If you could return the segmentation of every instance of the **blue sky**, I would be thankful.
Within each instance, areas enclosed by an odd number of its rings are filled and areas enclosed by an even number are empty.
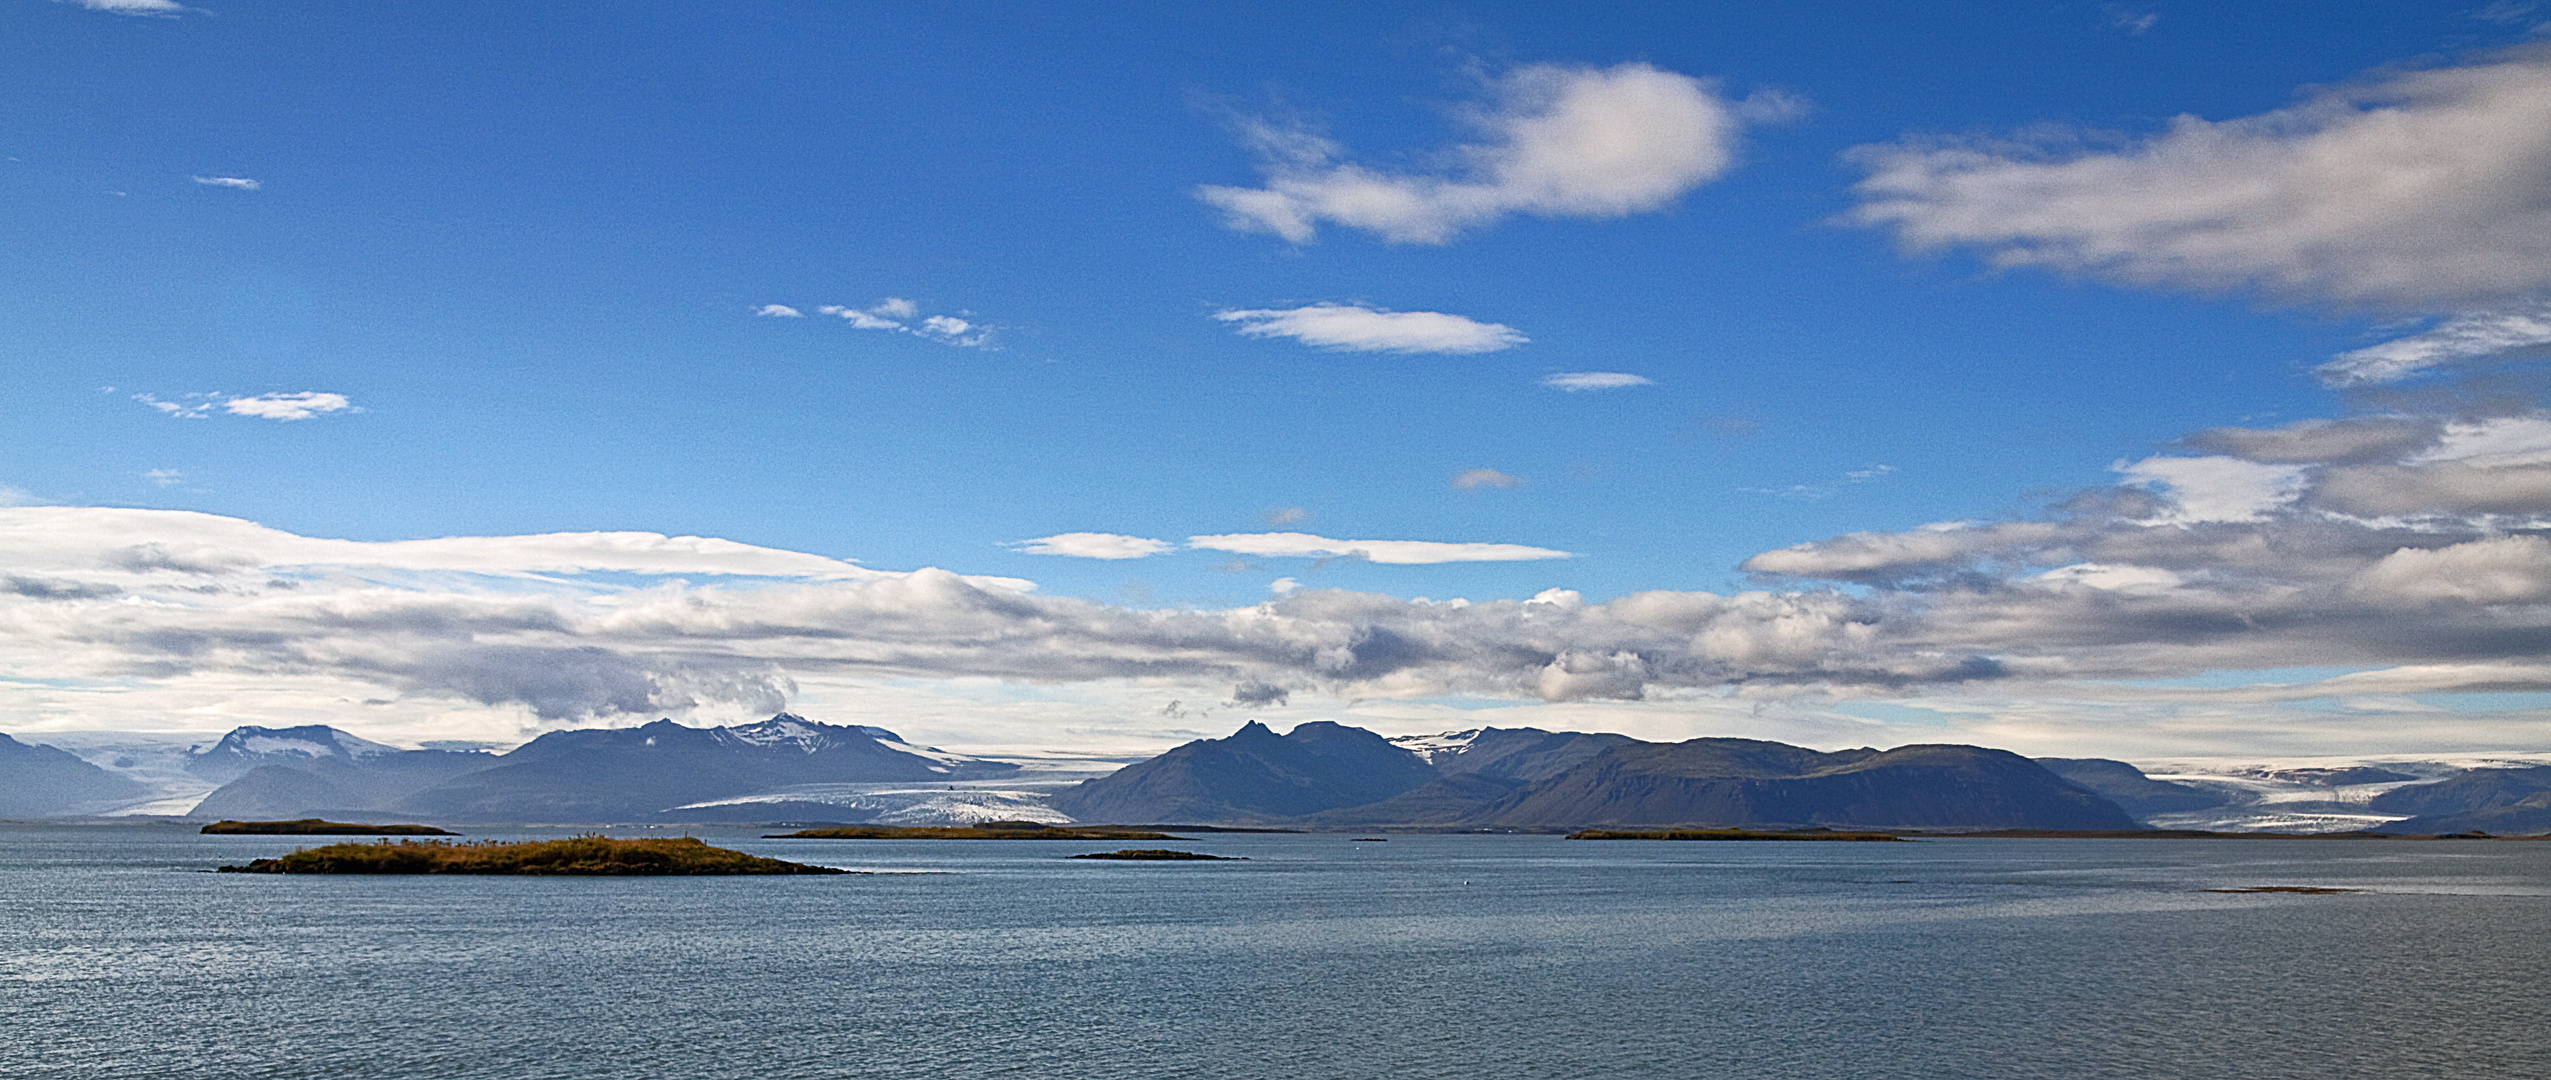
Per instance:
[[[2528,468],[2534,395],[2520,365],[2550,272],[2529,267],[2541,193],[2485,175],[2435,197],[2351,203],[2447,143],[2540,129],[2537,13],[2526,4],[1960,5],[1437,5],[561,5],[471,12],[442,6],[9,1],[0,11],[0,364],[0,476],[28,529],[68,535],[73,511],[190,510],[301,538],[382,542],[620,531],[712,538],[898,573],[934,566],[1133,616],[1244,611],[1300,589],[1384,600],[1522,601],[1561,588],[1592,607],[1649,591],[1905,605],[1936,621],[1941,575],[2116,586],[2148,570],[2190,589],[2235,573],[2034,547],[1869,567],[1749,558],[1862,533],[1938,538],[1937,522],[2084,525],[2083,498],[2177,500],[2098,536],[2347,526],[2382,534],[2326,580],[2363,583],[2385,551],[2532,538],[2527,506],[2409,506],[2353,469],[2420,467],[2454,445],[2496,447],[2479,468]],[[990,678],[1005,702],[1087,694],[1094,715],[1274,686],[1293,710],[1376,701],[1618,702],[1655,731],[1723,722],[1674,694],[1815,712],[1781,734],[1824,738],[1825,699],[1974,691],[1977,678],[2134,680],[2306,665],[2373,673],[2527,655],[2412,655],[2379,642],[2288,640],[2162,657],[2197,640],[2149,629],[2056,647],[1959,622],[1912,632],[1926,663],[1720,655],[1670,680],[1666,644],[1534,639],[1530,669],[1633,654],[1648,676],[1618,683],[1234,659],[1057,670],[726,650],[780,690],[632,698],[463,688],[295,655],[217,667],[29,642],[7,671],[175,695],[211,718],[324,713],[336,699],[409,702],[380,731],[495,730],[806,700],[887,709],[886,689]],[[2373,417],[2443,433],[2383,460],[2191,448],[2191,433]],[[677,587],[813,589],[799,577],[599,562],[539,585],[606,599]],[[2463,324],[2498,335],[2398,377],[2357,381],[2322,365]],[[189,551],[202,518],[83,517],[101,542]],[[2539,738],[2530,713],[2500,710],[2419,744],[2497,747]],[[2531,586],[2457,596],[2501,632],[2540,625]],[[465,584],[397,584],[439,602],[529,589],[497,558]],[[79,726],[88,703],[30,696],[0,726]],[[99,557],[64,556],[55,579],[146,596]],[[2234,202],[2203,224],[2173,204],[2278,183],[2308,196]],[[2510,690],[2505,677],[2402,679],[2400,694]],[[2031,682],[1986,711],[2050,710],[2070,692]],[[2436,252],[2462,234],[2520,238],[2461,261]],[[2403,100],[2397,146],[2369,117]],[[376,687],[289,690],[287,674]],[[585,632],[575,647],[659,657]],[[2301,502],[2241,510],[2277,484]],[[1036,742],[1040,720],[983,740]]]

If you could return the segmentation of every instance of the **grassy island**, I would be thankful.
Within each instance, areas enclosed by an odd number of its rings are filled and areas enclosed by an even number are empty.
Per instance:
[[[1143,861],[1247,861],[1245,857],[1231,857],[1164,849],[1124,849],[1113,852],[1080,854],[1068,857],[1074,859]]]
[[[274,835],[371,835],[450,836],[455,834],[432,826],[408,824],[378,825],[332,822],[317,818],[308,818],[289,821],[253,821],[223,820],[203,826],[198,832],[205,834]]]
[[[793,833],[769,835],[765,839],[938,839],[961,840],[1161,840],[1178,838],[1164,833],[1107,826],[1055,826],[1023,821],[989,821],[965,826],[931,826],[909,827],[855,825],[815,828]]]
[[[1577,840],[1756,841],[1838,841],[1861,842],[1908,842],[1908,838],[1888,833],[1874,832],[1841,832],[1824,830],[1775,831],[1728,828],[1718,829],[1615,830],[1587,829],[1568,834],[1565,839]]]
[[[766,858],[708,845],[695,838],[610,839],[595,835],[564,839],[517,842],[383,841],[372,843],[339,843],[218,869],[226,873],[337,874],[601,875],[605,876],[835,874],[849,871]]]

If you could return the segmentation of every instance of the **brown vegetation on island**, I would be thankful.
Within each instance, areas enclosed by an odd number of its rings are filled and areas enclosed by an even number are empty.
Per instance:
[[[380,835],[449,836],[457,834],[432,826],[408,824],[378,825],[332,822],[317,818],[306,818],[289,821],[253,821],[223,820],[203,826],[198,832],[206,834],[275,835]]]
[[[334,844],[220,869],[227,873],[338,874],[593,875],[614,876],[841,874],[849,871],[766,858],[708,845],[695,838],[610,839],[596,835],[554,840],[514,842],[389,841]]]

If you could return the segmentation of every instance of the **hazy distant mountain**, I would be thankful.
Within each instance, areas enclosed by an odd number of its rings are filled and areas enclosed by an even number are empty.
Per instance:
[[[91,764],[66,751],[49,746],[21,742],[0,733],[0,818],[63,816],[103,812],[147,796],[148,788]]]
[[[1324,721],[1304,723],[1282,737],[1254,720],[1226,739],[1190,741],[1159,756],[1065,790],[1051,800],[1055,808],[1081,821],[1129,823],[1259,823],[1293,819],[1335,808],[1370,803],[1428,783],[1440,774],[1424,758],[1371,732]]]
[[[2494,833],[2529,834],[2551,830],[2551,824],[2538,829],[2523,826],[2541,815],[2525,806],[2551,791],[2551,766],[2467,769],[2438,782],[2399,787],[2375,796],[2368,804],[2371,809],[2384,813],[2412,815],[2410,819],[2382,826],[2382,831],[2411,833],[2463,831],[2474,828]],[[2476,823],[2501,810],[2514,811],[2491,819],[2495,825]]]
[[[305,725],[285,728],[244,726],[233,729],[211,746],[196,750],[187,761],[186,770],[212,780],[227,782],[240,777],[262,765],[309,766],[323,761],[352,766],[371,758],[402,753],[399,748],[366,740],[326,725]]]
[[[2514,802],[2478,810],[2418,816],[2384,825],[2379,831],[2408,834],[2430,834],[2478,831],[2501,836],[2530,836],[2551,833],[2551,791],[2538,791]]]
[[[500,759],[488,753],[435,750],[406,751],[367,742],[329,728],[315,728],[374,751],[305,755],[290,751],[268,751],[267,759],[209,794],[190,811],[190,816],[252,820],[274,820],[316,816],[334,818],[377,816],[408,797],[457,776],[494,766]],[[314,728],[289,729],[307,733]]]
[[[2140,820],[2159,814],[2188,812],[2228,805],[2235,801],[2233,794],[2224,790],[2211,790],[2187,784],[2149,779],[2139,768],[2126,762],[2107,759],[2036,758],[2031,760],[2059,776],[2109,799],[2129,814]]]
[[[692,728],[664,720],[629,729],[587,729],[549,733],[494,760],[490,765],[401,799],[392,809],[437,821],[594,823],[656,820],[673,807],[800,784],[968,779],[1008,774],[1018,765],[975,759],[908,744],[892,732],[874,727],[827,725],[783,713],[768,721],[732,727]]]
[[[1361,825],[1544,829],[1599,825],[1818,825],[1926,828],[2135,829],[2137,823],[2115,804],[2013,753],[1968,746],[1924,746],[1825,753],[1777,743],[1727,738],[1654,745],[1619,736],[1499,729],[1387,740],[1355,728],[1320,721],[1281,737],[1253,722],[1229,738],[1194,742],[1057,796],[1054,807],[1080,820],[1098,822],[1296,823],[1337,827]]]

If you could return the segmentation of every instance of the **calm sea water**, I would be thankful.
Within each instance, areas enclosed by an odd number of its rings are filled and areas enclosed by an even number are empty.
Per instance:
[[[755,853],[884,872],[827,878],[588,879],[275,877],[192,872],[296,847],[293,838],[205,837],[163,826],[0,826],[0,1076],[475,1077],[2542,1077],[2551,1065],[2551,844],[1951,840],[1909,844],[1601,843],[1526,836],[1209,836],[1183,846],[1252,860],[1204,864],[1091,863],[1062,856],[1116,846],[1042,842],[814,842],[699,833]],[[2367,890],[2343,895],[2228,895],[2203,889],[2309,884]]]

